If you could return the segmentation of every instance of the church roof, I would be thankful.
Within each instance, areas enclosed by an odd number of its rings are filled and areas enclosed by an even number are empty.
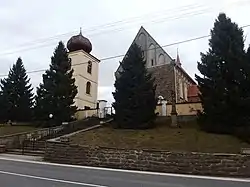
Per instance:
[[[80,33],[77,35],[73,36],[68,40],[67,45],[68,50],[71,52],[79,50],[83,50],[88,53],[90,53],[92,50],[92,45],[88,38],[84,37],[82,34],[81,30],[80,28]]]

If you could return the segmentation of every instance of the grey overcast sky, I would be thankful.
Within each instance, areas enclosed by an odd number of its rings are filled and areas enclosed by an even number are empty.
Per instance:
[[[126,53],[127,50],[141,26],[143,26],[156,40],[160,45],[164,45],[184,40],[209,34],[215,20],[220,12],[224,12],[241,26],[250,24],[250,0],[155,0],[93,0],[89,1],[79,0],[45,0],[41,1],[27,0],[1,0],[0,3],[0,75],[7,74],[9,69],[19,56],[21,56],[27,71],[47,69],[54,49],[60,40],[66,42],[71,36],[79,33],[79,28],[82,27],[83,35],[89,38],[93,46],[92,54],[98,58],[103,58],[122,54]],[[183,68],[193,77],[197,72],[197,63],[200,59],[200,52],[205,52],[208,47],[208,38],[199,40],[183,44],[175,45],[165,48],[166,52],[174,59],[178,47]],[[112,95],[114,80],[114,73],[119,64],[120,58],[100,62],[98,99],[107,99],[110,103],[113,99]],[[42,73],[29,74],[33,85],[36,88],[41,81]],[[250,27],[244,28],[246,39],[246,46],[250,45]]]

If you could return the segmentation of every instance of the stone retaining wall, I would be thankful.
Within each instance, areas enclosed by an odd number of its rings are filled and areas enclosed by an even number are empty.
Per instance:
[[[150,171],[175,173],[192,174],[204,175],[223,176],[246,177],[250,177],[250,155],[224,154],[194,153],[183,153],[163,151],[145,150],[131,150],[100,147],[91,147],[64,143],[56,141],[47,141],[45,156],[45,160],[52,162],[61,163],[105,167],[125,169],[143,170]]]
[[[70,123],[57,126],[48,128],[44,128],[31,131],[1,136],[0,137],[0,145],[5,145],[6,149],[21,148],[23,142],[28,139],[34,138],[37,140],[48,137],[49,136],[56,136],[61,134],[63,130],[67,133],[71,133],[82,129],[87,128],[100,123],[98,118],[86,118],[86,119],[74,121],[70,122]]]
[[[0,145],[4,145],[7,149],[10,148],[19,148],[22,144],[24,140],[29,139],[32,137],[39,139],[40,139],[47,136],[52,133],[56,133],[55,134],[63,129],[63,125],[59,125],[61,126],[58,126],[50,128],[44,128],[32,131],[19,133],[12,134],[8,135],[0,136]]]

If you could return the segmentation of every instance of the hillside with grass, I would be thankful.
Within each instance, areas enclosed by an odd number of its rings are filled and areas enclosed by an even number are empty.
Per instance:
[[[170,121],[163,118],[162,120],[161,118],[156,120],[156,127],[152,129],[142,130],[127,130],[115,129],[110,126],[113,124],[109,124],[104,127],[81,133],[77,134],[71,138],[72,143],[74,143],[91,146],[98,146],[111,147],[133,149],[152,149],[157,150],[180,151],[207,152],[222,153],[239,153],[242,147],[250,147],[250,145],[230,135],[224,135],[207,133],[203,131],[199,130],[199,128],[195,121],[190,122],[186,123],[179,123],[180,128],[170,128]]]

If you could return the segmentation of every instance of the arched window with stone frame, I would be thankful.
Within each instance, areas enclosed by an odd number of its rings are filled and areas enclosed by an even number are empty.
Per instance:
[[[154,44],[150,44],[148,51],[149,57],[148,61],[149,59],[149,67],[155,66],[156,65],[155,58],[155,45]]]
[[[88,81],[86,84],[86,94],[89,94],[90,96],[91,90],[91,83]]]
[[[161,65],[165,63],[165,59],[163,54],[161,53],[158,58],[158,64],[160,64]]]
[[[188,101],[188,86],[186,82],[184,84],[184,97],[185,101]]]
[[[146,50],[146,37],[145,33],[141,33],[138,38],[138,43],[141,48],[144,59],[146,59],[147,58],[146,53],[147,55]]]
[[[183,96],[183,83],[181,79],[179,79],[179,94],[181,99],[185,98]]]
[[[92,62],[90,61],[89,60],[87,68],[87,71],[90,75],[92,72]]]

